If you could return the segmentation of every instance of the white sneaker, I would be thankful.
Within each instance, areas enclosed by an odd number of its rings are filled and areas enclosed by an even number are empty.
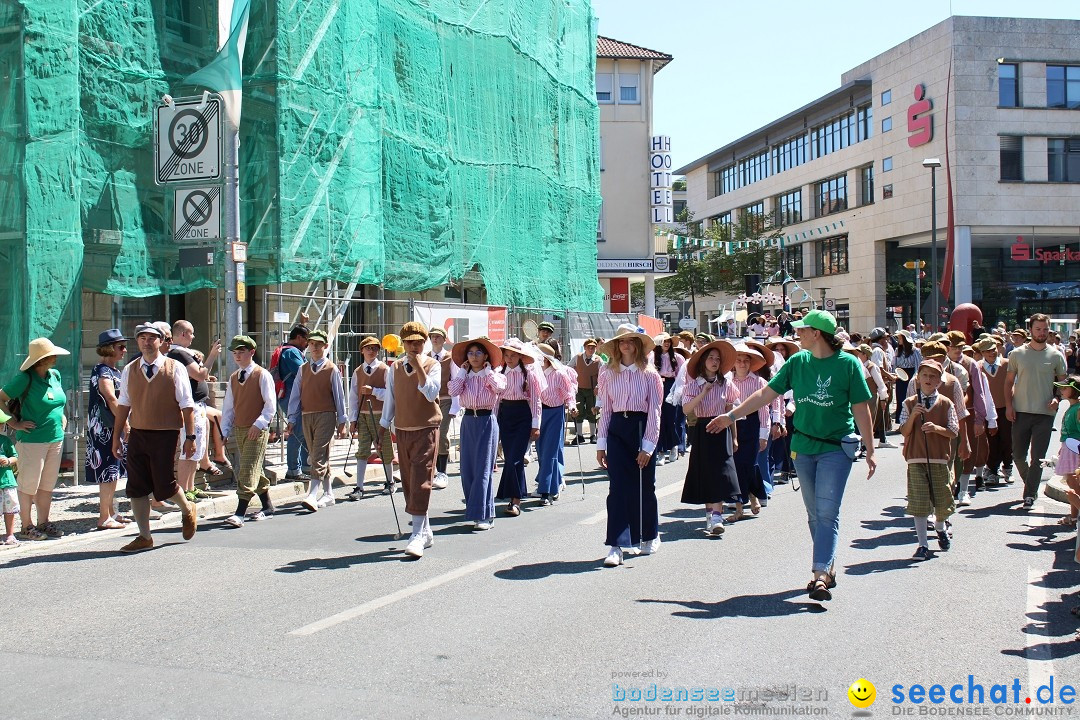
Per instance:
[[[657,467],[661,467],[667,463],[667,455],[662,454],[657,457],[655,465]]]
[[[357,501],[361,499],[364,493],[359,485],[349,492],[345,498],[346,500],[351,501]]]
[[[710,513],[711,526],[708,529],[709,533],[715,536],[719,536],[725,531],[725,527],[722,514],[714,513]]]
[[[678,452],[677,448],[670,450],[668,457],[668,464],[673,463],[677,461],[678,457]]]
[[[488,530],[492,528],[492,523],[487,520],[475,523],[474,528],[479,531],[484,531]]]
[[[335,497],[331,494],[325,494],[319,499],[317,504],[319,508],[323,508],[335,505]]]
[[[316,502],[315,498],[308,494],[301,502],[302,506],[306,509],[314,513],[318,510],[320,506]]]
[[[424,541],[424,548],[428,548],[432,547],[434,543],[433,533],[429,530],[422,534]]]
[[[659,536],[652,540],[642,543],[640,547],[640,553],[643,555],[650,555],[657,552],[661,543]]]
[[[438,472],[434,477],[432,483],[432,489],[445,489],[448,485],[448,477],[446,473],[442,472]]]
[[[422,533],[412,535],[404,551],[408,555],[418,558],[423,558],[425,546],[425,537]]]
[[[239,528],[243,526],[245,521],[244,517],[237,515],[233,515],[224,519],[224,524],[232,527]]]
[[[621,565],[623,562],[623,554],[621,549],[617,546],[611,546],[608,554],[603,563],[604,567],[615,567]]]
[[[970,497],[967,493],[961,493],[958,498],[956,504],[959,507],[969,506],[972,504]]]
[[[897,446],[887,441],[879,442],[877,446],[878,449],[887,448],[891,448],[895,449]]]

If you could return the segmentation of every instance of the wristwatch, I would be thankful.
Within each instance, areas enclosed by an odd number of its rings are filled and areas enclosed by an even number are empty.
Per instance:
[[[190,440],[192,441],[196,440],[197,435],[186,435],[186,440]]]

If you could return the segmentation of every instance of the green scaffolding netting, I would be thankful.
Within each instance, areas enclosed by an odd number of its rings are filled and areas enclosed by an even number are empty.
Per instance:
[[[595,231],[599,209],[598,118],[594,92],[595,36],[590,0],[253,0],[244,63],[243,117],[241,123],[241,239],[249,242],[249,284],[336,279],[416,292],[480,271],[493,304],[600,310],[603,293],[596,279]],[[9,271],[0,282],[14,309],[0,320],[0,338],[11,348],[0,364],[6,375],[31,336],[47,335],[70,347],[80,347],[82,290],[138,297],[220,286],[222,267],[181,268],[172,234],[173,191],[153,183],[152,116],[162,94],[191,95],[202,90],[179,82],[212,58],[218,45],[216,0],[0,0],[0,259]]]

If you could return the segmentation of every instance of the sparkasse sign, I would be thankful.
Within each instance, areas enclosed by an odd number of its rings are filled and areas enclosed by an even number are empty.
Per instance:
[[[1034,248],[1023,240],[1019,235],[1016,242],[1011,247],[1010,257],[1014,262],[1035,261],[1044,263],[1065,262],[1080,262],[1080,251],[1074,251],[1062,246],[1057,249],[1050,249]]]

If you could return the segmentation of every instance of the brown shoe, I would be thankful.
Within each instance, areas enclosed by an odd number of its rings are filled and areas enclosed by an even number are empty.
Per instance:
[[[197,513],[194,504],[188,504],[188,512],[184,513],[182,524],[182,536],[184,540],[191,540],[195,534],[197,526]]]
[[[154,542],[152,538],[148,538],[141,536],[137,536],[132,542],[122,547],[120,551],[123,553],[134,553],[152,549],[154,546]]]
[[[505,510],[505,514],[509,516],[519,516],[521,512],[519,504],[508,504]]]

